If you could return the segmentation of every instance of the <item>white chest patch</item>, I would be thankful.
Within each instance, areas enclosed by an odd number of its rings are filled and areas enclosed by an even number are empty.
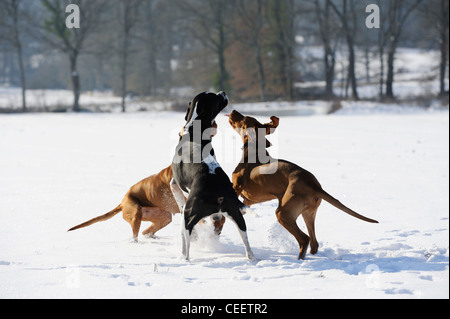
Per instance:
[[[203,164],[204,163],[208,166],[210,175],[211,174],[215,174],[216,169],[219,168],[220,168],[220,166],[217,162],[212,155],[209,155],[208,157],[203,160]]]

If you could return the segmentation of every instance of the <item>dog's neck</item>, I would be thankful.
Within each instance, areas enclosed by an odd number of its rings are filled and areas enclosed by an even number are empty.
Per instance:
[[[255,164],[256,166],[266,164],[272,159],[266,147],[259,145],[259,143],[250,141],[247,140],[244,144],[242,148],[243,152],[241,163],[246,164]],[[263,159],[263,161],[260,160]]]
[[[180,133],[180,140],[188,140],[192,142],[200,143],[200,141],[207,141],[206,145],[212,141],[212,136],[211,132],[213,128],[212,123],[208,123],[201,121],[194,121],[193,123],[184,127],[182,133]],[[200,144],[204,144],[203,142]]]
[[[201,156],[200,160],[202,161],[210,155],[215,156],[214,150],[212,146],[212,137],[210,133],[212,126],[203,129],[203,124],[201,131],[199,126],[195,128],[198,132],[194,132],[194,126],[191,125],[190,127],[185,129],[180,138],[177,150],[183,150],[191,152],[198,152],[197,156]],[[185,148],[186,143],[190,143],[190,147],[189,145],[188,148]],[[209,151],[204,151],[205,149],[209,149]]]

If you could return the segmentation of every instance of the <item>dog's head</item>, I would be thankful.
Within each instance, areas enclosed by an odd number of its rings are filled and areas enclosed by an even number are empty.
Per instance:
[[[264,144],[259,144],[258,139],[262,138],[266,139],[265,140],[265,147],[270,147],[271,143],[264,136],[274,133],[276,129],[279,125],[279,118],[272,116],[270,123],[262,124],[254,118],[247,116],[243,115],[237,111],[234,110],[229,116],[229,123],[233,128],[241,137],[244,144],[249,144],[254,143],[258,145],[264,145]]]
[[[229,100],[225,92],[220,92],[216,94],[208,92],[204,92],[196,96],[189,104],[185,119],[187,123],[184,129],[189,130],[193,125],[194,121],[200,121],[201,123],[202,130],[212,127],[216,117],[228,104]]]

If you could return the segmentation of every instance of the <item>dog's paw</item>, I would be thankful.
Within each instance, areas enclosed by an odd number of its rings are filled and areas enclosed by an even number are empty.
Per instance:
[[[136,244],[139,243],[138,238],[132,238],[128,241],[132,244]]]
[[[151,233],[144,234],[144,233],[142,234],[146,237],[144,238],[153,239],[158,239],[158,238],[155,234]]]
[[[190,263],[190,261],[189,257],[184,256],[186,255],[180,254],[177,259],[177,260],[181,262]]]
[[[256,264],[261,261],[261,260],[253,256],[249,257],[247,257],[249,263],[254,264]]]

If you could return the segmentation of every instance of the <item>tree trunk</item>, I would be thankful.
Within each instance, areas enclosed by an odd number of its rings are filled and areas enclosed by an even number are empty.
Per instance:
[[[259,76],[261,100],[264,101],[268,100],[267,99],[266,94],[266,84],[264,68],[262,58],[261,51],[259,45],[255,45],[254,49],[255,51],[258,69]]]
[[[342,13],[331,0],[329,3],[339,17],[342,23],[345,36],[348,48],[348,71],[347,88],[350,83],[352,87],[352,96],[354,100],[359,100],[359,97],[357,89],[357,82],[355,70],[355,61],[354,40],[356,28],[356,24],[354,21],[353,30],[349,25],[349,20],[355,20],[355,13],[352,7],[352,11],[353,19],[348,13],[348,5],[347,0],[343,0],[343,4]]]
[[[391,48],[390,46],[388,53],[387,66],[387,71],[386,88],[386,97],[392,99],[394,99],[393,85],[394,81],[394,69],[395,55],[397,43],[396,45],[395,41],[396,43],[395,39],[391,44]]]
[[[394,100],[394,94],[393,90],[394,78],[395,75],[394,70],[395,56],[396,52],[402,33],[403,27],[405,23],[410,15],[418,6],[423,0],[415,0],[413,3],[404,1],[389,1],[389,11],[388,15],[389,27],[387,34],[386,33],[387,38],[386,38],[389,44],[387,62],[387,72],[386,87],[386,97]]]
[[[127,67],[128,49],[127,51],[128,34],[124,35],[124,39],[122,51],[122,60],[121,81],[121,96],[122,100],[121,102],[122,112],[125,113],[126,111],[126,106],[125,101],[126,97],[127,81]]]
[[[347,36],[347,41],[349,53],[349,63],[348,74],[349,80],[351,84],[352,90],[352,96],[354,100],[359,100],[359,97],[357,89],[357,83],[355,71],[355,56],[353,40],[348,37]]]
[[[381,49],[379,59],[380,57],[380,72],[379,89],[379,98],[382,99],[384,95],[384,50],[382,50]]]
[[[292,50],[290,45],[289,44],[286,48],[287,50],[286,54],[287,58],[287,68],[285,72],[286,72],[287,84],[287,95],[290,101],[294,99],[294,76],[293,72],[294,68],[294,61],[293,50]]]
[[[18,58],[20,75],[22,91],[22,111],[25,112],[27,108],[26,97],[26,82],[24,66],[23,59],[22,50],[22,46],[20,40],[18,22],[19,14],[18,9],[18,5],[19,5],[17,1],[13,1],[12,6],[13,11],[14,31],[14,41],[16,46]]]
[[[325,0],[325,7],[322,9],[320,5],[319,0],[315,0],[316,14],[319,26],[320,34],[323,43],[324,49],[324,57],[323,55],[325,70],[325,80],[326,84],[325,91],[325,95],[328,99],[334,97],[333,87],[335,72],[335,63],[336,65],[335,53],[331,45],[332,32],[330,26],[330,0]]]
[[[370,48],[368,47],[366,47],[364,51],[365,63],[366,79],[366,83],[369,84],[371,80],[370,75],[370,50],[369,52]]]
[[[288,53],[289,50],[287,41],[288,41],[287,29],[286,24],[288,23],[287,18],[287,1],[279,1],[275,0],[270,2],[270,6],[268,9],[269,18],[274,35],[273,44],[274,57],[275,65],[279,83],[285,97],[290,99],[291,97],[289,80],[290,80],[289,72],[290,64]]]
[[[24,66],[22,52],[22,47],[19,41],[17,47],[17,52],[18,56],[20,73],[22,92],[22,110],[24,113],[27,109],[26,94],[26,82]]]
[[[325,64],[325,74],[326,86],[325,95],[330,98],[334,96],[333,87],[334,78],[335,70],[335,55],[332,49],[327,45],[325,48],[324,60]]]
[[[446,95],[445,83],[446,77],[447,62],[449,39],[448,40],[449,14],[449,5],[448,0],[441,0],[441,11],[442,17],[441,15],[440,32],[440,49],[441,53],[440,70],[440,98]]]
[[[254,45],[253,45],[255,52],[256,57],[260,83],[261,98],[262,102],[267,100],[266,91],[266,79],[260,44],[259,43],[260,32],[263,26],[263,19],[262,14],[263,8],[263,4],[261,0],[257,0],[257,28],[256,26],[257,31],[254,37]]]
[[[219,87],[216,89],[221,90],[227,90],[228,87],[227,82],[227,73],[225,63],[225,56],[224,47],[220,44],[218,49],[219,69],[219,79],[218,83]]]
[[[127,68],[126,64],[127,56],[126,52],[123,53],[122,62],[121,81],[122,82],[121,89],[121,104],[122,112],[125,113],[126,111],[126,106],[125,102],[126,96],[126,89],[127,85],[126,81],[127,75],[126,77]]]
[[[81,110],[79,103],[80,95],[80,79],[79,74],[77,70],[77,63],[78,53],[76,52],[72,52],[70,58],[70,65],[71,75],[72,85],[74,96],[73,111],[76,112],[80,112]]]
[[[223,17],[223,13],[222,2],[219,2],[219,7],[215,10],[217,10],[218,25],[219,37],[218,45],[217,50],[218,48],[219,70],[219,80],[218,82],[219,88],[216,89],[225,91],[229,89],[228,82],[228,76],[226,68],[225,57],[225,49],[226,49],[224,24]]]
[[[448,38],[444,40],[445,36],[444,34],[441,40],[441,51],[440,72],[440,94],[438,94],[442,97],[446,94],[445,83],[446,78],[447,60],[448,40]]]
[[[380,101],[383,98],[384,94],[384,51],[385,43],[382,30],[380,32],[378,40],[378,46],[380,65],[380,69],[379,88],[379,97]]]
[[[149,47],[150,51],[148,56],[149,74],[149,86],[148,91],[150,96],[156,95],[157,91],[156,89],[157,87],[157,74],[156,55],[154,51],[154,47]]]

